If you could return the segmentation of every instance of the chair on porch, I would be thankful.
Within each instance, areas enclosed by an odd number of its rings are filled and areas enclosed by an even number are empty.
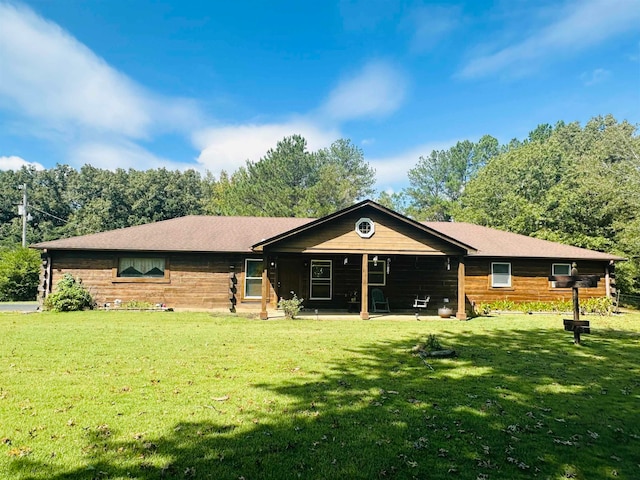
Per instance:
[[[388,300],[380,289],[374,288],[371,292],[371,297],[372,309],[374,313],[390,313],[390,309]]]
[[[419,309],[426,309],[430,300],[430,296],[426,296],[423,298],[419,298],[418,294],[416,297],[414,301],[413,308],[414,308],[419,311]]]

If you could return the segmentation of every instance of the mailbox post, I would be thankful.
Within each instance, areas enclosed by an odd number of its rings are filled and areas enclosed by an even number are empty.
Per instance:
[[[565,331],[574,331],[574,344],[580,344],[581,341],[580,336],[581,333],[590,334],[590,326],[589,321],[580,320],[579,292],[579,288],[596,288],[600,277],[599,275],[579,275],[575,261],[572,265],[571,276],[550,276],[549,280],[554,282],[555,288],[572,288],[573,310],[573,319],[563,319]]]

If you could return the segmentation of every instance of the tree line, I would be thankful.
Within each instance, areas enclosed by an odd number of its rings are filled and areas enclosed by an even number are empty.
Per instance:
[[[309,152],[306,140],[298,135],[286,137],[257,161],[247,160],[244,166],[232,173],[222,172],[218,177],[193,170],[173,171],[162,168],[143,171],[119,169],[112,171],[86,165],[77,170],[64,164],[40,171],[30,167],[0,172],[0,247],[12,248],[21,243],[22,225],[17,208],[23,195],[18,186],[25,184],[28,189],[31,220],[27,230],[27,243],[92,233],[189,215],[238,215],[319,217],[346,207],[363,198],[371,198],[417,220],[464,221],[587,248],[617,253],[630,260],[619,265],[619,285],[625,293],[640,293],[640,142],[636,126],[609,116],[597,116],[585,124],[559,122],[555,125],[539,125],[523,140],[514,139],[503,146],[489,134],[476,141],[464,140],[446,150],[435,150],[419,158],[408,174],[408,187],[398,193],[374,192],[375,171],[365,160],[362,150],[348,140],[340,139],[327,148]]]

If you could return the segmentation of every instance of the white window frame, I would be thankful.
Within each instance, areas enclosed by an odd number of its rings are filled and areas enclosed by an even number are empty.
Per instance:
[[[375,263],[373,259],[368,261],[369,265],[369,269],[368,270],[369,274],[368,285],[371,286],[386,286],[386,279],[387,273],[386,264],[386,260],[379,260]],[[377,266],[374,268],[380,268],[381,263],[382,265],[383,280],[382,283],[374,283],[370,281],[371,269],[377,262]]]
[[[552,271],[551,275],[554,276],[570,276],[571,274],[571,263],[556,263],[552,264]],[[555,269],[560,266],[565,267],[567,267],[567,273],[556,273]]]
[[[507,288],[512,286],[512,267],[510,262],[491,262],[491,288]],[[508,280],[506,283],[498,282],[496,280],[496,274],[494,271],[494,267],[497,265],[508,265]],[[498,275],[505,275],[502,272]]]
[[[355,232],[362,238],[370,238],[375,232],[375,223],[370,218],[364,217],[358,220],[355,225]],[[361,231],[360,226],[363,224],[369,224],[369,231],[365,232]]]
[[[552,264],[551,274],[552,276],[565,275],[570,276],[571,274],[571,263],[556,263]],[[560,266],[567,267],[568,272],[566,273],[562,273],[560,274],[556,273],[555,268]],[[556,284],[555,280],[550,282],[552,288],[556,288]]]
[[[332,290],[333,264],[333,260],[323,260],[317,259],[315,260],[311,260],[310,265],[310,269],[309,273],[310,277],[310,286],[309,284],[310,292],[310,300],[332,300]],[[321,265],[329,267],[329,278],[313,278],[313,268],[317,265]],[[320,297],[314,296],[314,285],[326,285],[329,285],[329,297]]]
[[[245,258],[244,281],[244,299],[262,299],[262,273],[264,266],[264,260],[260,258]],[[247,294],[248,290],[247,286],[249,280],[259,280],[260,286],[260,290],[261,294],[257,296],[253,295],[251,296]],[[249,276],[248,274],[249,270],[248,266],[250,262],[259,262],[263,264],[263,268],[260,269],[260,276],[258,277]]]

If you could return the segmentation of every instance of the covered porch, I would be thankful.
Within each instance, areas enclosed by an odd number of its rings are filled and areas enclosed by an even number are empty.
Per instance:
[[[298,254],[274,253],[265,256],[262,280],[262,295],[261,318],[269,318],[269,309],[275,309],[280,298],[289,299],[295,294],[304,300],[304,308],[309,311],[356,313],[363,319],[369,319],[372,314],[405,314],[436,315],[438,308],[445,306],[451,308],[458,319],[466,319],[467,304],[464,291],[465,265],[463,256],[437,255],[404,255],[376,252],[356,254],[346,252],[339,254]],[[380,291],[389,305],[373,305],[372,294],[374,289]],[[416,299],[422,300],[429,298],[427,305],[416,308]]]

